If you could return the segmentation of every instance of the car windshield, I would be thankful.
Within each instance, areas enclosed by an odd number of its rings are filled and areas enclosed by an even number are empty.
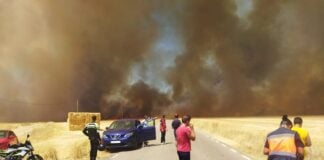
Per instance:
[[[113,130],[117,130],[130,129],[135,127],[135,121],[115,121],[107,128]]]
[[[0,138],[5,138],[6,136],[6,132],[4,131],[0,131]]]

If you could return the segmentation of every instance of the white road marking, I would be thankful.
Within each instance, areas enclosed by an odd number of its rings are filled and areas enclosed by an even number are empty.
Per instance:
[[[228,148],[233,152],[238,154],[240,153],[236,150],[226,145],[220,141],[215,137],[210,135],[206,132],[204,131],[200,131],[203,132],[205,136],[211,139],[217,143],[221,144],[222,146]],[[250,158],[244,155],[240,154],[243,158],[247,160],[252,160]]]
[[[113,159],[117,157],[118,155],[119,154],[116,154],[110,158]]]
[[[237,151],[235,149],[231,148],[230,149],[231,151],[235,153],[237,153]]]
[[[250,158],[244,155],[242,155],[242,157],[248,160],[252,160]]]

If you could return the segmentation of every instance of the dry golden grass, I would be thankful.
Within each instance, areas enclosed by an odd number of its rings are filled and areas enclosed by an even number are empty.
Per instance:
[[[44,123],[0,123],[0,129],[10,129],[14,131],[19,138],[20,142],[24,142],[25,139],[28,132],[31,136],[31,140],[35,148],[35,152],[43,156],[47,160],[84,160],[88,159],[90,146],[87,137],[83,135],[81,131],[69,131],[69,127],[67,123],[63,122],[59,123],[49,122]],[[194,119],[192,121],[197,129],[203,130],[211,134],[220,140],[230,145],[254,159],[259,160],[267,159],[262,153],[265,138],[268,133],[278,128],[281,117],[267,117],[265,118],[216,118]],[[312,160],[320,160],[324,159],[324,153],[320,152],[324,150],[324,140],[323,136],[324,130],[324,116],[315,116],[313,117],[304,117],[304,127],[308,129],[312,139],[313,145],[311,149]],[[109,157],[109,152],[98,152],[98,158]],[[111,123],[111,121],[101,121],[101,128],[103,129]]]
[[[74,154],[73,157],[77,159],[81,159],[87,157],[88,157],[88,150],[89,152],[88,148],[90,148],[89,142],[86,140],[82,140],[84,141],[77,142],[73,145],[73,149],[72,153]]]
[[[220,140],[230,145],[249,156],[253,159],[260,160],[267,159],[262,153],[265,140],[267,134],[272,131],[278,128],[280,123],[281,117],[268,117],[266,118],[215,118],[197,119],[193,119],[192,122],[195,126],[195,127],[211,134]],[[312,147],[307,149],[311,151],[311,156],[312,160],[324,160],[324,152],[320,152],[324,150],[324,140],[323,136],[324,130],[324,116],[315,116],[311,117],[309,116],[307,117],[303,117],[304,121],[304,127],[308,129],[313,143]]]
[[[30,139],[35,149],[35,153],[39,154],[47,160],[84,160],[89,159],[89,153],[90,147],[88,139],[81,131],[69,131],[69,125],[65,122],[53,123],[55,122],[46,122],[44,123],[0,123],[0,129],[8,129],[12,130],[16,133],[18,137],[20,142],[24,142],[27,134],[31,135]],[[109,157],[109,152],[98,152],[98,158]],[[112,122],[108,121],[101,121],[101,129],[107,126]]]
[[[46,148],[41,148],[37,151],[40,153],[43,153],[41,154],[44,159],[49,160],[58,160],[58,157],[56,149],[51,147],[44,147]]]

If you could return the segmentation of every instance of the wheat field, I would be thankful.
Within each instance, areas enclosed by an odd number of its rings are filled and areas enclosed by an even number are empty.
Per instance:
[[[38,123],[0,123],[0,129],[12,129],[17,135],[20,142],[24,142],[27,134],[31,135],[30,139],[35,148],[35,152],[43,156],[47,160],[87,160],[89,156],[89,151],[90,147],[87,137],[80,131],[69,131],[68,123],[64,122],[40,122]],[[259,118],[193,118],[192,122],[197,129],[208,133],[223,142],[229,145],[252,158],[254,160],[263,160],[267,158],[262,153],[266,135],[270,132],[278,128],[280,123],[281,117],[261,117]],[[309,116],[304,118],[304,127],[309,130],[313,145],[310,149],[312,160],[324,160],[324,153],[320,152],[324,150],[324,116]],[[109,157],[109,152],[98,152],[98,159]],[[101,128],[103,129],[109,125],[112,121],[101,121]]]
[[[47,160],[89,160],[89,155],[90,145],[88,140],[86,136],[80,131],[69,131],[68,123],[64,122],[40,122],[38,123],[0,123],[0,129],[8,129],[12,130],[16,133],[18,137],[20,142],[24,142],[27,134],[30,134],[30,139],[35,149],[35,153],[39,154]],[[98,159],[106,157],[109,157],[109,153],[104,151],[100,153],[98,150]],[[102,121],[100,127],[103,129],[108,126],[112,122],[108,121]]]
[[[233,147],[243,153],[256,160],[263,160],[267,158],[263,153],[263,147],[265,140],[267,134],[272,131],[278,128],[282,117],[261,117],[259,118],[207,118],[193,119],[192,122],[196,128],[204,131],[212,135],[216,138],[225,143]],[[323,137],[324,129],[324,116],[308,116],[303,118],[304,122],[303,127],[307,128],[310,134],[312,141],[312,147],[306,148],[311,155],[307,159],[318,160],[324,160],[324,135]],[[292,121],[294,117],[290,117]]]

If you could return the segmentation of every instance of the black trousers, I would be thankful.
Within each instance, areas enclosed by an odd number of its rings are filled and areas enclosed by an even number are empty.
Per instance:
[[[176,129],[174,129],[174,134],[175,140],[177,136],[176,135]]]
[[[98,140],[90,140],[90,160],[96,160],[97,155],[97,151],[99,144]]]
[[[178,154],[179,160],[190,160],[190,152],[182,152],[178,151]]]
[[[165,139],[166,131],[161,131],[161,143],[165,142]]]

